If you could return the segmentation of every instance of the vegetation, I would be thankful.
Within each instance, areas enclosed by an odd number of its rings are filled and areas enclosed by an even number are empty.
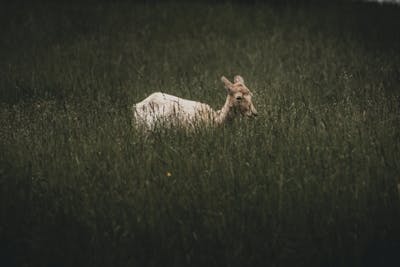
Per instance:
[[[78,4],[17,2],[4,4],[0,11],[0,216],[0,257],[5,266],[337,266],[387,266],[395,263],[400,245],[400,63],[399,8],[357,3],[338,3],[327,6],[306,4],[180,3],[86,2]],[[210,104],[214,109],[222,106],[226,94],[220,81],[221,74],[231,78],[240,73],[254,93],[253,101],[259,113],[255,120],[240,119],[225,127],[198,130],[194,133],[172,130],[159,129],[150,136],[144,136],[132,127],[130,106],[156,90]]]

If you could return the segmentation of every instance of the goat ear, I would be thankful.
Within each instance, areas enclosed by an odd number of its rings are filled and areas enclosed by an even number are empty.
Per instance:
[[[234,83],[240,83],[244,85],[244,80],[242,76],[238,75],[237,74],[234,78]]]
[[[224,76],[223,77],[222,75],[221,80],[224,84],[226,89],[230,90],[230,88],[231,88],[233,84]]]

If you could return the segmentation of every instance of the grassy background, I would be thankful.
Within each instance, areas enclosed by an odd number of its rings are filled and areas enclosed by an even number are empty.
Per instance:
[[[398,266],[396,254],[400,248],[400,53],[400,8],[368,4],[340,3],[325,5],[298,4],[188,3],[162,3],[98,2],[86,1],[78,4],[20,2],[4,4],[0,11],[0,259],[7,266],[341,266]],[[147,139],[132,128],[130,106],[156,90],[207,103],[218,110],[224,102],[225,92],[219,78],[222,74],[230,78],[240,73],[255,94],[254,101],[260,115],[255,121],[239,120],[229,126],[216,129],[200,129],[195,133],[187,134],[178,130],[159,130]]]

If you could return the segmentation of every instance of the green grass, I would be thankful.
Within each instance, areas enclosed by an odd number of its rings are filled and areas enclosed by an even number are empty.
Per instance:
[[[0,186],[0,260],[11,266],[364,266],[387,266],[393,262],[400,240],[400,63],[399,8],[345,3],[326,6],[246,4],[136,4],[120,2],[94,4],[87,2],[82,4],[22,3],[6,4],[0,12]],[[146,137],[132,128],[130,106],[156,90],[211,104],[215,108],[220,108],[226,99],[220,75],[231,77],[241,74],[254,94],[254,100],[259,116],[254,120],[237,120],[231,125],[214,129],[199,129],[194,133],[161,129]]]

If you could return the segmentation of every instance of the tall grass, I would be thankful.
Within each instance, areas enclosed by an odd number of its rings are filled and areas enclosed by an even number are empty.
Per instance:
[[[0,215],[0,254],[5,265],[32,266],[309,266],[383,266],[395,263],[400,237],[400,115],[399,111],[400,65],[398,50],[400,39],[396,30],[400,25],[399,8],[351,4],[325,6],[246,4],[134,4],[127,2],[89,4],[7,4],[1,12],[0,75]],[[254,94],[254,101],[260,116],[255,120],[237,120],[231,125],[214,129],[199,129],[194,133],[160,129],[145,137],[131,126],[130,106],[154,91],[162,91],[207,103],[216,109],[223,105],[225,93],[218,77],[241,74]]]

